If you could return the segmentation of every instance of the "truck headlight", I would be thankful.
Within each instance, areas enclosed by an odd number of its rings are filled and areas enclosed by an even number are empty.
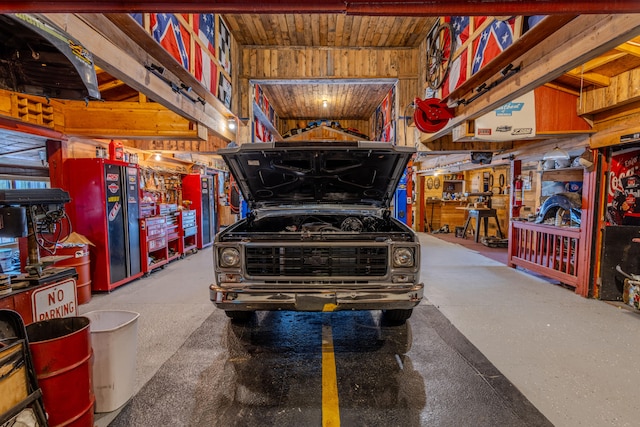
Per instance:
[[[237,248],[230,247],[226,247],[221,249],[219,253],[219,262],[221,267],[225,268],[238,267],[240,263],[240,254]]]
[[[394,267],[414,267],[414,253],[412,249],[404,247],[396,248],[393,253],[393,263]]]

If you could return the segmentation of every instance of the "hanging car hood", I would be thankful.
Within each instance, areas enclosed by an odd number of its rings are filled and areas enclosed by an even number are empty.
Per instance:
[[[36,16],[24,14],[0,15],[0,84],[0,88],[16,92],[52,98],[75,100],[100,99],[100,95],[97,82],[97,78],[92,56],[80,43],[74,40],[67,34],[55,28]]]
[[[281,142],[244,144],[240,147],[223,149],[218,151],[227,164],[251,210],[272,206],[315,204],[348,204],[378,207],[389,207],[393,194],[404,171],[415,150],[409,147],[398,147],[387,143],[373,142]]]

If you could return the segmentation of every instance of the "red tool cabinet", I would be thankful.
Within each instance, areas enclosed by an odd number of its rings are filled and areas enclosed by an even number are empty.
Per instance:
[[[180,215],[176,204],[160,204],[160,215],[165,217],[166,225],[167,248],[168,252],[168,262],[172,261],[180,257],[182,253],[180,248],[181,244],[180,223]]]
[[[179,213],[181,218],[180,225],[180,232],[181,236],[180,243],[180,252],[183,257],[189,251],[197,252],[197,233],[196,210],[184,210]]]
[[[142,263],[142,271],[146,276],[153,270],[157,268],[162,267],[167,263],[169,259],[168,254],[166,224],[166,220],[164,216],[147,217],[140,220],[141,251]]]

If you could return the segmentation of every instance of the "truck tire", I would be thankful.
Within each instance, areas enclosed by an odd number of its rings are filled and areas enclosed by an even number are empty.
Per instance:
[[[240,323],[244,322],[248,322],[253,316],[253,312],[251,311],[234,311],[228,310],[224,312],[232,321]]]
[[[413,309],[394,309],[390,310],[385,310],[383,313],[383,317],[385,321],[389,324],[394,325],[402,325],[411,317]]]

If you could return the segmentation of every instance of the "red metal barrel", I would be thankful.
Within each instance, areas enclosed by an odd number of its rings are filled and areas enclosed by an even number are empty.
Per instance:
[[[48,415],[49,426],[92,427],[94,420],[94,404],[95,400],[92,389],[92,352],[90,334],[90,321],[86,316],[50,319],[33,323],[26,327],[28,339],[38,383],[42,391],[44,407]]]
[[[89,246],[86,244],[75,244],[71,246],[60,246],[56,248],[55,256],[71,256],[69,258],[56,262],[53,266],[60,267],[75,267],[78,277],[76,282],[77,294],[77,300],[78,304],[83,304],[89,302],[91,298],[91,284],[90,267]]]

